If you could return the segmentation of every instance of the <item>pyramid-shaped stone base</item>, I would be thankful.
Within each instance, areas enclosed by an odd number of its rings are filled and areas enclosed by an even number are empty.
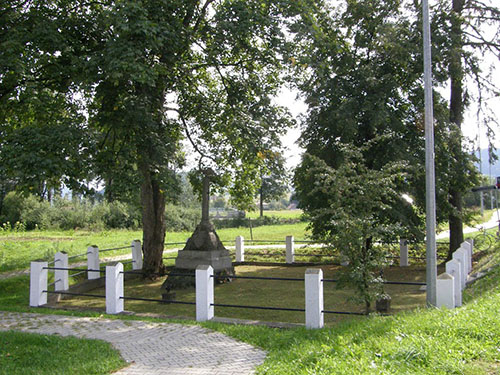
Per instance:
[[[168,292],[172,290],[195,286],[194,272],[199,265],[210,265],[214,270],[214,274],[221,276],[226,276],[234,275],[234,270],[231,257],[229,251],[224,247],[217,234],[213,225],[209,222],[203,222],[197,226],[195,231],[186,244],[183,250],[179,251],[175,263],[175,268],[170,273],[190,276],[168,276],[163,284],[161,289]]]

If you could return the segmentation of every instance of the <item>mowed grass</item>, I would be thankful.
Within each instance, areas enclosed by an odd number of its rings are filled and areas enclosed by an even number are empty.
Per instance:
[[[105,375],[124,367],[126,363],[115,349],[108,343],[97,340],[79,339],[72,337],[64,337],[7,331],[0,333],[0,375],[61,375],[65,374],[80,375]]]
[[[101,254],[101,258],[132,253],[129,247],[133,240],[142,239],[142,231],[114,230],[112,231],[93,232],[87,231],[40,231],[18,232],[0,232],[0,272],[28,268],[31,261],[39,259],[51,260],[56,252],[65,251],[71,256],[85,253],[89,246],[96,245],[101,249],[106,249],[120,247],[127,247],[126,249],[110,251]],[[292,235],[299,239],[307,238],[306,223],[265,226],[253,228],[251,233],[250,228],[230,228],[217,230],[218,235],[227,246],[234,245],[235,238],[240,235],[249,240],[252,236],[256,240],[283,241],[287,235]],[[167,232],[165,242],[165,249],[183,248],[179,243],[185,243],[192,233],[188,232]],[[86,260],[86,256],[84,255],[78,258],[72,259],[71,262],[81,262]]]
[[[265,266],[238,266],[235,273],[239,276],[254,276],[299,279],[296,281],[236,279],[229,283],[217,285],[215,289],[215,303],[237,305],[304,309],[304,275],[307,267]],[[215,307],[215,315],[218,317],[277,322],[304,323],[304,312],[295,312],[226,307]],[[140,301],[125,300],[125,309],[136,313],[155,314],[172,317],[195,318],[195,307],[190,305],[156,303]],[[386,285],[386,292],[392,296],[392,313],[425,306],[425,294],[419,286],[399,285]],[[364,307],[353,300],[353,289],[338,289],[334,283],[325,283],[324,291],[325,309],[330,311],[362,313]],[[125,297],[135,297],[155,299],[162,299],[160,288],[165,278],[153,281],[138,279],[125,282]],[[385,272],[386,279],[393,281],[425,282],[425,269],[418,267],[411,267],[404,269],[397,267],[390,267]],[[105,311],[105,304],[103,300],[85,297],[78,297],[62,301],[58,306],[101,311]],[[175,301],[195,302],[195,292],[193,288],[176,291]],[[325,279],[337,278],[340,266],[322,265]],[[352,316],[340,314],[327,314],[324,319],[328,323],[334,323],[347,319],[352,319]],[[91,292],[95,294],[104,294],[104,288]]]
[[[500,248],[497,242],[496,249],[479,255],[480,261],[474,265],[476,270],[491,270],[487,277],[482,278],[464,291],[464,307],[453,309],[420,308],[388,317],[378,316],[354,320],[350,319],[320,330],[291,329],[285,330],[263,327],[224,325],[211,323],[205,324],[224,333],[262,348],[268,352],[265,364],[258,369],[257,374],[275,375],[290,374],[322,374],[327,375],[362,374],[419,374],[440,375],[457,374],[472,375],[500,374],[500,290]]]
[[[347,318],[320,330],[307,330],[303,328],[285,329],[274,329],[263,326],[248,326],[207,323],[203,325],[262,348],[268,353],[265,363],[257,370],[257,374],[277,375],[286,374],[455,374],[471,375],[500,373],[500,276],[500,252],[498,247],[487,253],[479,253],[476,257],[475,270],[493,269],[488,275],[465,290],[465,306],[452,310],[419,308],[387,317],[373,315],[369,317]],[[28,278],[24,276],[9,280],[0,280],[0,309],[7,302],[12,310],[22,305],[26,310],[28,297]],[[216,296],[220,293],[221,287],[237,285],[236,283],[216,287]],[[278,300],[267,300],[269,304],[278,304]],[[100,313],[77,313],[95,316]],[[218,316],[223,309],[215,309]],[[45,309],[35,309],[40,312],[49,311]],[[121,319],[133,319],[124,315]],[[290,293],[288,289],[281,294]],[[75,312],[59,312],[67,314]]]

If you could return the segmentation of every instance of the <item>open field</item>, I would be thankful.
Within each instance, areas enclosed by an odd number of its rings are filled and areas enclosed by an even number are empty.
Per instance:
[[[70,256],[84,253],[89,245],[97,245],[101,249],[129,246],[134,239],[142,239],[142,231],[122,230],[113,230],[96,232],[80,230],[58,231],[40,230],[22,232],[10,231],[0,231],[0,272],[29,268],[29,262],[36,259],[51,259],[57,251],[66,251]],[[284,241],[286,236],[293,235],[296,241],[307,239],[308,234],[306,221],[293,224],[269,225],[256,227],[251,229],[244,227],[218,229],[217,233],[226,246],[234,245],[235,238],[240,235],[244,237],[248,244],[250,239],[261,241]],[[191,236],[192,232],[167,232],[165,242],[165,249],[182,248],[179,243],[184,243]],[[265,211],[266,215],[275,215],[279,217],[290,217],[299,218],[302,212],[301,210]],[[131,253],[129,249],[107,252],[106,257]],[[484,219],[490,218],[494,211],[485,211]],[[72,260],[75,262],[84,261],[85,257]],[[476,214],[475,221],[481,221]],[[259,215],[254,211],[252,215]]]
[[[142,239],[142,231],[114,230],[112,231],[93,232],[87,231],[40,231],[18,232],[0,232],[0,272],[25,268],[29,267],[30,261],[38,259],[51,259],[57,251],[66,251],[70,256],[85,253],[88,246],[97,245],[101,249],[129,246],[134,239]],[[306,223],[264,226],[258,227],[252,229],[253,238],[260,240],[277,240],[284,241],[286,235],[292,235],[299,239],[306,239]],[[234,245],[235,236],[241,235],[250,240],[250,228],[233,228],[221,229],[217,231],[222,241],[229,245]],[[165,249],[182,248],[180,244],[172,245],[168,243],[185,243],[192,233],[188,232],[171,232],[166,234]],[[131,253],[129,249],[107,252],[105,256],[111,256]],[[85,256],[74,260],[75,261],[85,261]]]

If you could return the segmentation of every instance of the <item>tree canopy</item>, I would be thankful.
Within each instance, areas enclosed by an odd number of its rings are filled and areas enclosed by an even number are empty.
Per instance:
[[[1,8],[0,15],[4,20],[0,42],[8,53],[2,62],[1,102],[2,114],[12,110],[9,118],[31,113],[22,93],[30,100],[47,100],[34,108],[39,112],[30,116],[43,128],[56,130],[54,122],[71,122],[64,127],[79,132],[74,144],[68,144],[75,132],[68,131],[57,137],[48,130],[56,148],[51,163],[63,157],[64,162],[43,179],[71,176],[76,181],[93,177],[102,178],[118,194],[126,194],[126,186],[140,186],[144,237],[145,271],[154,273],[162,270],[161,256],[165,235],[164,214],[166,194],[176,185],[175,172],[183,165],[184,153],[181,141],[188,138],[202,154],[205,167],[215,167],[233,176],[233,194],[243,200],[253,196],[258,186],[260,159],[257,155],[276,145],[280,133],[288,123],[284,110],[273,104],[271,98],[277,91],[283,78],[280,72],[289,57],[286,33],[294,23],[299,23],[302,10],[314,5],[314,1],[213,0],[195,1],[134,0],[74,1],[65,0],[33,1],[16,0]],[[2,118],[2,130],[14,134],[4,150],[17,146],[14,135],[20,134],[15,124]],[[52,118],[48,123],[39,116],[44,109]],[[74,152],[83,165],[72,165]],[[28,135],[27,123],[22,120],[23,136]],[[47,157],[34,153],[39,160]]]

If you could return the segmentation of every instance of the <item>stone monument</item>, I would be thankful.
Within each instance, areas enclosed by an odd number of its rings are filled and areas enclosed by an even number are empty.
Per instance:
[[[200,265],[210,265],[214,270],[214,275],[225,276],[234,275],[234,269],[232,265],[232,260],[229,251],[224,247],[217,234],[213,225],[210,221],[209,214],[210,180],[216,175],[212,169],[204,170],[202,194],[202,218],[200,223],[196,228],[193,234],[188,240],[183,250],[179,251],[175,263],[175,268],[171,273],[190,276],[168,276],[161,288],[165,300],[169,298],[172,290],[183,288],[195,285],[194,275],[196,268]]]

